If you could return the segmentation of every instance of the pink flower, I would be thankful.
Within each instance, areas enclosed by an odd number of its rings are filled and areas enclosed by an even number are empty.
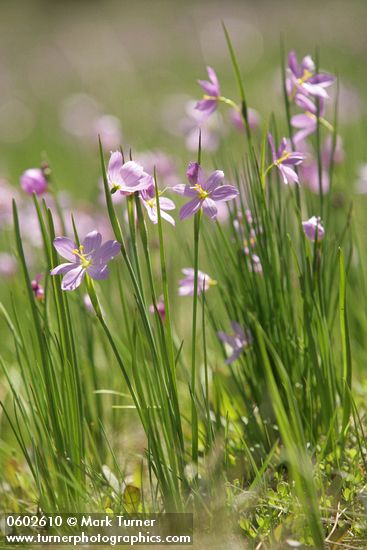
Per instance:
[[[198,101],[195,108],[202,112],[204,117],[206,118],[216,111],[220,95],[221,95],[219,82],[217,76],[215,72],[212,68],[208,66],[207,70],[209,81],[201,80],[198,81],[204,92],[203,100]]]
[[[32,168],[27,170],[21,175],[20,180],[21,186],[25,192],[31,195],[34,193],[37,195],[41,195],[47,191],[48,183],[43,171],[37,168]]]
[[[152,303],[149,307],[149,309],[150,313],[154,314],[156,310],[164,323],[166,316],[165,304],[164,301],[162,294],[159,298],[159,299],[156,304],[156,309]]]
[[[186,174],[190,185],[181,184],[172,188],[177,193],[192,199],[182,207],[180,211],[180,219],[182,220],[196,214],[202,208],[206,216],[212,219],[216,219],[217,215],[217,208],[216,203],[225,202],[236,198],[239,194],[237,189],[231,185],[222,185],[224,178],[224,173],[220,170],[215,171],[207,178],[199,163],[190,163]]]
[[[181,296],[194,296],[194,281],[195,273],[194,269],[190,268],[182,268],[182,273],[186,276],[179,281],[179,289],[178,294]],[[197,294],[199,295],[203,292],[207,291],[211,287],[218,283],[214,280],[207,274],[199,270],[198,271],[198,281]]]
[[[157,200],[155,187],[153,183],[149,188],[141,191],[139,195],[141,201],[143,205],[147,211],[149,217],[153,224],[157,224],[158,222]],[[173,201],[165,197],[159,196],[158,198],[160,210],[161,217],[170,223],[170,224],[175,225],[175,220],[165,211],[173,210],[175,209],[175,205]]]
[[[309,220],[302,222],[302,224],[305,234],[309,240],[313,242],[317,240],[317,241],[321,241],[324,237],[325,233],[325,229],[321,223],[321,217],[312,216]]]

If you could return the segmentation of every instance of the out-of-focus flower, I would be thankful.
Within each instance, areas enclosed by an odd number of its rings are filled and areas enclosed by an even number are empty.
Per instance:
[[[152,303],[149,307],[149,309],[150,313],[154,314],[156,310],[164,323],[166,316],[166,314],[165,305],[163,296],[161,295],[158,300],[156,304],[156,309]]]
[[[204,92],[203,99],[197,102],[196,109],[202,112],[205,117],[209,117],[217,108],[220,95],[221,95],[219,82],[217,76],[215,72],[211,67],[207,67],[207,71],[209,79],[209,81],[203,80],[198,81]]]
[[[358,178],[356,184],[356,189],[358,193],[362,194],[366,194],[367,192],[367,164],[363,164],[359,166],[358,173]]]
[[[273,163],[270,167],[276,166],[281,174],[284,183],[286,184],[295,182],[298,183],[298,175],[292,167],[298,165],[303,162],[304,156],[299,152],[292,152],[287,150],[287,142],[286,138],[283,138],[277,152],[276,150],[273,137],[269,132],[268,134],[268,139],[271,149]]]
[[[122,142],[122,135],[121,126],[120,122],[118,118],[112,115],[103,115],[96,118],[93,125],[94,133],[93,139],[94,138],[96,144],[97,142],[97,137],[100,136],[102,142],[104,147],[108,150],[114,149],[119,146]]]
[[[315,240],[320,241],[324,238],[325,233],[325,229],[321,223],[321,217],[312,216],[309,220],[302,222],[303,229],[307,237],[310,241],[314,242]]]
[[[299,65],[295,51],[290,51],[288,58],[288,72],[286,85],[289,96],[293,99],[298,90],[299,91],[306,95],[310,95],[325,98],[329,97],[325,89],[331,85],[335,79],[332,75],[322,72],[316,73],[315,65],[312,59],[309,55],[304,57]]]
[[[229,364],[233,363],[252,342],[252,338],[251,334],[248,330],[244,330],[239,323],[232,321],[231,326],[234,334],[228,334],[222,331],[218,331],[218,336],[220,340],[231,348],[232,352],[230,356],[226,359],[225,363]]]
[[[208,118],[195,108],[195,102],[189,101],[186,105],[186,117],[180,120],[179,125],[184,136],[187,149],[191,151],[197,151],[198,144],[199,128],[201,135],[201,149],[213,152],[218,149],[220,142],[220,138],[223,132],[222,116],[218,113]]]
[[[40,282],[42,278],[42,274],[37,274],[35,278],[31,281],[31,287],[33,291],[35,298],[39,301],[43,301],[44,297],[44,289]]]
[[[251,271],[255,272],[253,273],[262,274],[263,272],[263,270],[260,258],[257,254],[252,254],[251,257],[250,265],[249,266]]]
[[[181,296],[194,296],[194,288],[195,270],[192,268],[183,268],[182,273],[186,276],[179,281],[179,287],[178,294]],[[218,283],[214,280],[207,274],[199,270],[198,271],[198,282],[197,293],[199,296],[202,292],[206,292],[210,287],[214,286]]]
[[[61,286],[62,290],[72,291],[76,289],[82,282],[87,272],[92,279],[101,280],[106,279],[109,274],[107,263],[115,257],[119,253],[121,244],[116,241],[111,240],[106,242],[102,245],[102,235],[96,231],[89,232],[79,247],[70,239],[66,237],[57,237],[53,243],[55,248],[60,255],[68,261],[56,267],[51,271],[51,275],[64,275]]]
[[[232,123],[240,132],[245,130],[243,119],[241,113],[236,109],[234,108],[230,110],[230,118]],[[258,129],[260,124],[260,115],[255,109],[249,108],[247,110],[247,115],[248,119],[249,127],[254,130]]]
[[[173,190],[177,193],[184,196],[193,198],[180,209],[180,219],[182,220],[195,214],[202,208],[205,215],[214,220],[217,215],[217,202],[225,202],[233,199],[239,194],[237,189],[231,185],[222,185],[224,178],[224,173],[220,170],[215,171],[207,178],[201,166],[197,163],[191,162],[187,170],[187,177],[190,185],[181,184],[174,187]]]
[[[335,165],[340,164],[344,159],[345,155],[341,136],[337,136],[335,144],[334,155],[333,157],[333,141],[332,136],[327,136],[321,151],[321,185],[323,193],[328,193],[330,185],[329,176],[329,171],[332,159]],[[305,161],[300,168],[302,180],[307,188],[308,187],[313,193],[319,193],[320,191],[319,175],[318,162],[305,146],[306,155],[305,156]]]
[[[158,221],[157,200],[155,187],[153,183],[149,188],[141,191],[139,196],[143,204],[147,211],[149,217],[151,221],[157,225]],[[175,225],[175,220],[168,214],[164,211],[175,209],[175,205],[173,201],[165,197],[159,196],[158,198],[160,209],[161,217],[173,225]]]
[[[153,174],[154,170],[156,171],[158,181],[160,185],[171,187],[177,184],[179,180],[176,163],[174,158],[159,150],[153,150],[151,151],[146,151],[135,155],[136,160],[142,165],[147,173]]]
[[[2,227],[11,224],[12,220],[12,201],[13,197],[18,203],[19,199],[19,195],[18,190],[14,188],[4,179],[0,178],[0,227]]]
[[[294,115],[291,119],[292,127],[300,129],[295,134],[293,138],[295,144],[297,144],[305,139],[309,135],[315,132],[317,127],[317,107],[310,98],[302,94],[297,94],[295,98],[295,103],[305,111],[304,113]],[[324,108],[324,102],[320,99],[319,116],[323,116]]]
[[[1,252],[0,255],[0,275],[4,276],[5,277],[12,277],[17,271],[17,262],[14,256],[10,254],[5,252]]]
[[[128,161],[124,163],[122,155],[120,151],[116,151],[111,153],[107,171],[107,175],[111,190],[112,193],[118,191],[123,194],[128,194],[145,189],[151,185],[151,177],[144,171],[143,167],[134,161]]]
[[[43,171],[37,168],[32,168],[27,170],[20,176],[20,183],[23,190],[27,193],[31,195],[34,193],[37,195],[41,195],[47,191],[48,183]]]

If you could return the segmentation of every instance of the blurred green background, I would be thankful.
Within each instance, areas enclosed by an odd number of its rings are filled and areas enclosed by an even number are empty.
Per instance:
[[[367,80],[365,74],[367,1],[198,1],[158,0],[144,1],[106,0],[100,1],[0,0],[0,175],[16,186],[23,169],[40,164],[42,152],[47,152],[60,187],[68,189],[74,196],[93,199],[98,185],[99,168],[96,153],[98,116],[111,115],[118,118],[121,126],[122,144],[137,151],[161,149],[179,156],[183,166],[193,155],[184,153],[184,141],[177,128],[177,121],[183,118],[185,96],[200,97],[197,78],[205,78],[205,64],[216,67],[225,95],[237,99],[237,91],[220,24],[222,19],[227,26],[237,51],[247,88],[248,104],[261,112],[263,120],[281,105],[280,84],[280,35],[284,36],[287,48],[295,48],[300,56],[320,50],[321,66],[341,76],[341,120],[347,153],[347,169],[352,185],[357,163],[367,160],[365,141]],[[353,135],[353,147],[348,150],[348,139]]]

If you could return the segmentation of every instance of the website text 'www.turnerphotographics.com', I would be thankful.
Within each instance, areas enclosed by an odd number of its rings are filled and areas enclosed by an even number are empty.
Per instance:
[[[193,545],[193,515],[188,513],[176,514],[164,513],[166,514],[139,514],[127,515],[93,514],[46,514],[42,515],[8,514],[2,517],[0,523],[0,537],[6,545],[16,546],[69,545],[73,546],[92,545],[104,545],[108,546],[127,545],[131,546],[140,545]]]

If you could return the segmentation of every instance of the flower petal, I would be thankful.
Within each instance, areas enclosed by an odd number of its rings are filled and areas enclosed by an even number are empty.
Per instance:
[[[120,178],[120,171],[122,167],[123,163],[123,160],[122,155],[120,151],[114,151],[116,152],[112,152],[110,158],[107,171],[110,181],[111,184],[115,184],[119,182]]]
[[[73,252],[77,247],[75,243],[70,239],[66,237],[58,237],[54,239],[53,244],[58,253],[64,258],[72,262],[75,262],[76,257]]]
[[[211,194],[211,198],[217,202],[223,202],[231,200],[235,198],[239,195],[238,189],[235,187],[231,185],[223,185],[214,190]]]
[[[74,290],[79,287],[84,278],[86,271],[82,266],[79,265],[70,270],[64,275],[61,286],[61,289],[65,291],[70,291]]]
[[[50,272],[51,275],[59,275],[64,274],[73,269],[80,264],[72,263],[65,263],[61,264],[52,269]]]
[[[87,234],[82,243],[84,247],[83,253],[86,254],[90,254],[91,252],[95,252],[98,251],[101,245],[102,241],[102,235],[97,231],[95,230]]]
[[[88,268],[88,273],[92,279],[97,280],[104,280],[108,278],[109,274],[109,269],[107,265],[93,265]]]
[[[109,261],[113,259],[120,252],[121,246],[119,242],[114,240],[109,240],[104,243],[99,249],[95,256],[93,256],[94,264],[105,264]]]
[[[190,201],[183,206],[180,211],[180,219],[182,220],[187,218],[195,214],[201,207],[202,200],[195,198],[194,199]]]
[[[217,207],[215,203],[215,201],[208,197],[202,201],[202,207],[205,215],[211,219],[215,219],[217,215]]]
[[[203,189],[204,189],[209,192],[210,192],[214,191],[217,187],[223,183],[224,177],[224,172],[221,170],[215,170],[208,178],[206,182],[203,185]]]
[[[159,203],[161,210],[173,210],[176,208],[175,203],[171,200],[165,197],[160,197],[159,199]]]

